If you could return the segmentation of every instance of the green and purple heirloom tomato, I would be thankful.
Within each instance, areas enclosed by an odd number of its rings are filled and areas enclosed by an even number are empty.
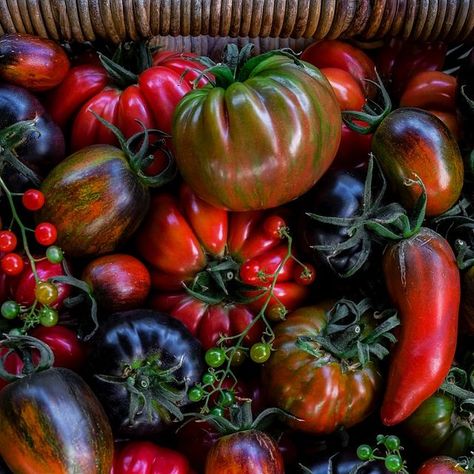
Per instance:
[[[140,224],[148,208],[149,198],[147,187],[137,176],[129,164],[125,153],[118,148],[108,145],[95,145],[74,153],[52,170],[42,184],[41,189],[47,199],[39,214],[39,220],[53,223],[56,227],[58,235],[58,245],[71,257],[77,256],[96,255],[111,252],[120,244],[130,237]]]
[[[329,83],[317,68],[276,51],[252,58],[232,71],[229,67],[221,74],[226,67],[210,68],[216,80],[200,89],[189,92],[176,107],[173,123],[173,141],[177,164],[184,178],[199,197],[217,207],[238,211],[271,208],[293,200],[311,188],[332,163],[339,145],[341,130],[341,114],[337,100]]]

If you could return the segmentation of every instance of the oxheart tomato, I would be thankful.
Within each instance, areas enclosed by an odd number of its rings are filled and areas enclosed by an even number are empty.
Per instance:
[[[312,43],[302,52],[301,59],[310,63],[319,68],[334,68],[341,69],[349,73],[358,83],[366,95],[370,96],[376,92],[375,87],[367,80],[376,81],[375,67],[374,63],[370,57],[362,50],[343,41],[335,40],[323,40],[323,41]]]
[[[92,391],[82,378],[72,371],[64,368],[50,368],[52,361],[52,353],[44,344],[33,338],[11,336],[2,342],[6,349],[15,346],[22,351],[27,347],[39,350],[40,356],[35,371],[9,384],[0,391],[0,409],[2,413],[0,420],[0,454],[13,472],[57,473],[78,471],[94,474],[109,474],[113,459],[113,438],[109,422],[101,405]],[[2,369],[2,376],[8,375]],[[16,376],[10,376],[12,381]]]
[[[204,367],[201,345],[179,321],[165,314],[149,310],[131,310],[110,315],[106,322],[100,327],[93,340],[93,347],[88,360],[91,386],[103,404],[117,436],[133,438],[156,435],[167,427],[177,418],[183,418],[179,410],[190,404],[187,394],[187,388],[194,385],[200,381]]]
[[[452,458],[443,456],[442,456],[432,458],[427,461],[418,469],[417,474],[447,474],[466,473],[470,472],[463,468],[457,461]]]
[[[388,181],[405,207],[412,209],[421,193],[421,187],[416,183],[417,179],[422,181],[427,195],[426,216],[435,216],[447,211],[459,198],[463,184],[464,172],[463,163],[459,147],[454,137],[444,123],[432,114],[417,108],[406,107],[395,110],[385,117],[373,135],[372,150],[380,165]]]
[[[137,250],[151,267],[152,288],[151,299],[152,307],[170,314],[184,323],[187,327],[201,342],[206,349],[215,346],[221,335],[234,335],[244,330],[261,308],[265,300],[265,291],[272,282],[273,276],[287,254],[287,245],[278,231],[286,225],[281,211],[230,213],[210,205],[196,196],[188,185],[182,185],[178,198],[166,193],[154,195],[149,213],[137,236]],[[295,274],[304,270],[292,259],[288,259],[281,269],[274,290],[275,297],[269,303],[268,312],[295,308],[309,294],[309,286],[296,282]],[[262,327],[258,322],[249,332],[245,340],[248,345],[260,339]],[[249,301],[249,297],[257,297],[260,291],[262,297]],[[255,286],[263,289],[251,291]]]
[[[365,419],[374,409],[382,387],[380,374],[375,363],[371,362],[364,366],[347,364],[332,355],[321,347],[315,345],[314,350],[307,350],[300,345],[301,338],[317,335],[327,326],[328,322],[326,310],[330,308],[330,304],[302,307],[289,314],[286,319],[274,327],[275,337],[273,344],[274,351],[268,362],[264,365],[262,381],[269,404],[285,410],[298,419],[288,419],[287,423],[295,429],[315,434],[327,434],[335,431],[342,426],[349,428]]]
[[[392,354],[384,400],[381,409],[382,422],[390,426],[401,422],[413,413],[424,401],[438,390],[447,375],[452,364],[456,348],[460,299],[460,276],[454,254],[448,242],[433,230],[422,227],[420,231],[413,236],[387,247],[383,257],[383,271],[388,292],[392,302],[399,312],[401,323],[398,341]]]
[[[116,71],[115,66],[110,67],[110,62],[104,62],[105,68],[94,64],[86,64],[73,67],[64,81],[48,98],[48,109],[52,116],[63,126],[72,119],[71,149],[75,151],[90,145],[99,144],[107,144],[116,145],[117,138],[92,115],[91,110],[118,127],[127,138],[142,130],[142,124],[147,128],[155,128],[167,133],[171,132],[172,117],[175,107],[185,94],[193,89],[193,81],[197,79],[204,67],[194,60],[195,54],[169,51],[159,51],[153,55],[151,67],[144,68],[138,75],[128,72],[125,79],[113,75],[109,78],[107,74]],[[208,81],[202,77],[197,84],[202,85]]]
[[[188,93],[178,105],[173,118],[173,145],[178,167],[184,179],[200,198],[217,207],[235,211],[257,210],[275,207],[293,200],[311,188],[333,162],[340,140],[341,126],[340,109],[330,84],[315,67],[277,52],[273,52],[252,58],[234,72],[230,68],[215,70],[216,82]]]
[[[246,431],[242,431],[224,436],[212,447],[208,455],[206,463],[205,474],[254,474],[257,472],[260,474],[285,474],[284,465],[282,456],[275,441],[267,434],[258,430],[253,429]]]
[[[59,44],[54,41],[26,34],[7,34],[0,37],[0,78],[5,81],[28,89],[32,91],[45,91],[51,89],[61,83],[68,71],[70,65],[68,57]]]
[[[114,457],[114,464],[110,474],[193,474],[186,457],[171,449],[163,447],[149,441],[131,441],[120,447]]]
[[[64,136],[60,128],[55,124],[38,99],[25,89],[17,86],[6,84],[0,84],[0,146],[5,149],[14,153],[20,161],[35,173],[40,181],[50,169],[64,158],[65,148]],[[4,171],[2,175],[11,191],[24,192],[31,184],[27,177],[17,171],[6,162]],[[26,120],[35,120],[34,129],[26,133],[22,133],[13,141],[11,128],[6,136],[2,136],[2,130]]]

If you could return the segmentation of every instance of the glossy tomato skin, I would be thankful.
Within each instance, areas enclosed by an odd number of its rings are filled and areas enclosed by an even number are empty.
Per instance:
[[[0,76],[3,80],[36,92],[49,90],[58,85],[65,78],[70,66],[69,60],[63,49],[54,41],[25,34],[7,34],[0,37]]]
[[[422,450],[423,453],[430,455],[443,455],[457,458],[468,454],[474,440],[471,428],[466,425],[456,423],[455,401],[450,397],[442,393],[436,393],[422,403],[418,409],[401,425],[404,433],[417,448]]]
[[[457,463],[457,461],[453,459],[448,457],[441,456],[432,458],[427,461],[418,469],[417,474],[446,474],[467,473],[467,471]]]
[[[28,261],[25,257],[24,262],[24,269],[18,277],[10,278],[9,285],[11,297],[18,303],[28,307],[33,305],[36,299],[35,295],[36,281],[35,276]],[[54,264],[46,260],[41,260],[36,263],[36,272],[41,281],[47,281],[51,278],[65,275],[64,270],[61,264]],[[51,305],[54,308],[61,308],[65,299],[70,296],[71,288],[69,285],[62,283],[54,283],[58,290],[58,298],[55,303]]]
[[[376,80],[375,70],[375,66],[372,60],[365,52],[358,48],[353,46],[346,42],[337,40],[324,40],[310,45],[302,52],[301,59],[310,63],[319,68],[336,68],[341,69],[347,72],[356,79],[360,86],[369,96],[375,93],[375,88],[365,79]]]
[[[435,216],[447,211],[458,199],[463,185],[464,171],[462,159],[458,145],[448,128],[434,115],[419,109],[406,107],[395,110],[385,118],[374,134],[372,142],[372,150],[381,166],[388,181],[399,197],[403,205],[409,208],[413,207],[421,192],[420,187],[415,183],[409,186],[405,183],[421,179],[425,187],[427,196],[426,215]]]
[[[124,377],[130,365],[152,360],[154,365],[167,368],[181,364],[174,374],[176,382],[172,387],[183,390],[185,381],[187,386],[192,386],[200,381],[204,366],[201,345],[189,332],[182,323],[167,315],[150,310],[131,310],[111,315],[101,327],[93,340],[93,347],[88,360],[91,386],[103,404],[117,436],[132,438],[157,435],[171,423],[170,417],[162,415],[162,411],[153,408],[149,418],[146,410],[139,411],[133,420],[129,420],[130,394],[124,385],[110,383],[100,379],[97,375]],[[179,403],[181,408],[190,404],[189,400],[185,397]]]
[[[362,204],[365,178],[363,170],[330,170],[312,190],[301,198],[301,203],[298,207],[298,230],[297,234],[299,247],[305,255],[311,256],[317,266],[332,274],[346,272],[358,259],[363,250],[360,245],[353,249],[345,250],[336,256],[332,256],[330,251],[319,251],[311,247],[318,245],[337,245],[349,238],[348,227],[337,226],[318,222],[310,217],[306,213],[345,218],[354,217],[360,213]]]
[[[176,108],[173,121],[173,143],[177,164],[184,179],[202,199],[217,207],[235,211],[266,209],[284,204],[303,194],[322,176],[334,159],[340,140],[341,115],[337,100],[330,85],[321,73],[309,64],[298,65],[291,59],[278,54],[262,60],[249,74],[245,81],[232,83],[228,88],[207,86],[187,94]]]
[[[25,89],[14,85],[2,84],[0,88],[0,129],[5,128],[20,121],[37,119],[36,125],[39,135],[33,132],[29,133],[24,142],[16,148],[16,154],[21,161],[41,177],[50,169],[64,158],[65,148],[64,136],[61,130],[51,119],[37,98]],[[6,165],[4,176],[11,191],[23,191],[32,186],[25,177]]]
[[[143,263],[133,256],[124,254],[112,254],[100,257],[90,262],[83,271],[82,279],[90,285],[99,305],[109,312],[123,311],[131,309],[135,309],[143,306],[148,295],[151,285],[149,272]]]
[[[54,356],[54,366],[67,368],[79,373],[85,365],[87,353],[84,343],[79,340],[76,333],[72,330],[64,326],[58,325],[52,327],[47,327],[39,326],[32,330],[30,335],[46,343],[52,349]]]
[[[168,448],[162,447],[149,441],[131,441],[120,447],[115,455],[113,469],[110,474],[193,474],[187,460],[184,456],[179,453]]]
[[[227,435],[221,438],[211,449],[208,455],[205,470],[205,474],[253,474],[257,472],[260,474],[285,474],[284,465],[282,456],[275,441],[270,436],[263,432],[256,430],[248,430]]]
[[[113,459],[113,438],[109,423],[101,405],[87,384],[75,372],[62,368],[53,368],[26,377],[7,386],[0,393],[0,408],[3,414],[0,421],[0,454],[13,472],[46,472],[51,473],[84,472],[102,474],[109,474]]]
[[[320,70],[328,80],[335,93],[339,103],[341,110],[361,110],[365,103],[365,99],[363,91],[361,87],[354,77],[348,72],[342,69],[330,67],[326,67],[320,69]]]
[[[48,97],[45,104],[52,118],[60,127],[64,128],[70,118],[83,104],[105,88],[108,82],[108,77],[105,70],[100,65],[88,64],[84,64],[71,68],[65,79]]]
[[[116,247],[129,238],[140,224],[148,208],[149,195],[145,185],[141,183],[131,168],[123,151],[110,145],[95,145],[76,152],[51,171],[42,184],[41,189],[46,199],[45,205],[37,215],[38,222],[51,222],[56,226],[58,234],[58,244],[70,256],[98,255],[114,251]]]
[[[281,408],[300,420],[289,419],[287,423],[293,428],[314,434],[327,434],[332,433],[342,426],[349,428],[365,419],[375,408],[382,387],[380,374],[376,366],[370,362],[365,368],[345,369],[341,363],[323,350],[320,357],[310,354],[297,346],[298,337],[317,334],[327,325],[326,312],[332,304],[325,305],[302,307],[289,314],[286,319],[275,327],[275,340],[273,344],[274,352],[263,368],[263,384],[269,404]],[[324,357],[328,358],[323,362]]]
[[[268,274],[273,274],[285,255],[286,242],[278,235],[273,235],[265,230],[265,224],[275,217],[281,217],[284,210],[231,213],[213,206],[198,198],[186,184],[180,188],[179,198],[167,193],[159,194],[153,197],[148,215],[137,236],[137,248],[139,253],[150,266],[152,283],[151,307],[166,312],[183,322],[193,335],[199,338],[205,349],[213,347],[222,335],[234,335],[243,331],[262,307],[265,297],[259,298],[252,302],[240,302],[237,293],[241,281],[254,286],[252,271],[257,268]],[[221,292],[222,298],[211,302],[197,298],[183,289],[183,285],[192,285],[195,278],[216,263],[231,263],[231,267],[222,273],[228,284],[228,296]],[[294,261],[289,261],[276,284],[274,291],[279,300],[271,299],[269,309],[280,303],[292,310],[307,297],[310,291],[308,286],[296,283],[293,270],[296,265]],[[244,342],[250,344],[257,341],[261,335],[262,326],[258,321],[247,335]],[[268,287],[271,278],[258,280],[258,286]],[[247,275],[243,270],[247,262],[251,268]],[[259,296],[246,290],[246,296]]]
[[[172,115],[177,104],[185,94],[193,88],[192,82],[205,67],[192,59],[196,56],[191,53],[180,53],[168,51],[159,51],[153,55],[153,66],[139,72],[136,83],[131,83],[121,88],[108,77],[105,68],[98,64],[82,64],[72,68],[62,84],[52,92],[48,100],[50,113],[64,127],[68,122],[72,122],[71,139],[71,150],[75,151],[94,144],[104,144],[117,145],[117,138],[92,115],[91,110],[118,127],[127,138],[143,130],[138,120],[147,128],[159,129],[169,134],[171,130]],[[199,82],[199,87],[208,81],[203,77]]]
[[[401,331],[391,359],[385,396],[381,411],[382,422],[389,426],[399,423],[409,416],[429,397],[440,387],[451,366],[456,348],[460,294],[460,275],[452,249],[446,240],[435,232],[427,228],[422,228],[416,235],[387,247],[383,257],[383,269],[386,285],[392,302],[398,310],[401,323]]]

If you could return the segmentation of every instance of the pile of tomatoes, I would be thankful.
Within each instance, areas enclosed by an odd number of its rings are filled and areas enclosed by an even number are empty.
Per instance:
[[[1,473],[167,474],[400,473],[424,474],[474,472],[474,133],[474,54],[466,45],[451,49],[444,43],[414,43],[394,39],[368,45],[327,39],[310,45],[300,54],[280,49],[255,56],[250,46],[229,45],[218,62],[194,54],[152,49],[146,43],[124,43],[114,51],[94,45],[65,45],[26,35],[11,34],[0,37],[0,447]]]

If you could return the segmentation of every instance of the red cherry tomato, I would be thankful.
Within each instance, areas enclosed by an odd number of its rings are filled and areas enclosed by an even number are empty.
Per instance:
[[[8,253],[2,258],[1,263],[2,270],[9,276],[16,276],[20,274],[23,270],[24,264],[23,260],[21,256],[15,253]]]
[[[3,252],[10,252],[14,251],[17,245],[17,240],[16,235],[12,232],[8,230],[2,230],[4,231],[0,231],[0,251]]]
[[[361,110],[365,102],[364,94],[358,81],[348,72],[342,69],[329,67],[325,68],[321,68],[321,71],[326,77],[330,83],[335,93],[340,106],[342,110]]]
[[[22,199],[22,203],[25,208],[31,211],[36,211],[42,208],[45,202],[45,198],[43,193],[39,190],[35,189],[29,189],[23,194]]]
[[[83,368],[86,358],[86,347],[77,337],[76,333],[70,329],[64,326],[57,325],[52,327],[37,326],[31,333],[32,336],[46,343],[52,349],[54,356],[54,366],[68,368],[75,371],[79,371]]]
[[[53,224],[49,223],[41,223],[36,226],[35,231],[35,237],[38,243],[44,246],[48,246],[53,244],[57,238],[57,232],[56,228]]]
[[[192,474],[189,463],[185,457],[176,451],[156,445],[158,444],[147,441],[133,441],[125,444],[115,455],[113,469],[111,474]]]

